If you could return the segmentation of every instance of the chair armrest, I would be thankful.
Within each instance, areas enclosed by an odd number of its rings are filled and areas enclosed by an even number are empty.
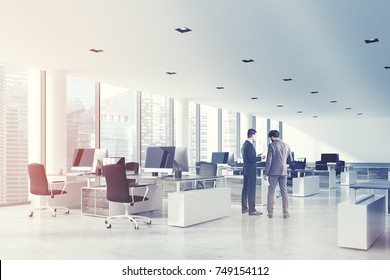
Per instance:
[[[53,181],[48,184],[53,185],[55,185],[64,184],[64,185],[61,191],[61,194],[63,194],[67,185],[68,184],[64,181]],[[51,191],[51,194],[53,197],[52,190],[49,190]]]

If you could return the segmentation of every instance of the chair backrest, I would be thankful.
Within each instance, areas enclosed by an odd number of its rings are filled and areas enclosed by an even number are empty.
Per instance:
[[[107,191],[107,198],[109,201],[125,203],[130,203],[131,199],[129,195],[129,189],[128,182],[126,177],[126,173],[125,166],[116,164],[108,164],[110,165],[103,166],[103,170],[106,181]]]
[[[199,165],[199,175],[202,176],[216,176],[217,174],[217,165],[216,163],[204,162],[200,162]]]
[[[32,194],[39,195],[48,195],[49,192],[48,187],[48,182],[46,174],[44,165],[43,164],[35,163],[31,163],[33,164],[28,164],[28,171],[30,182],[30,191]]]
[[[346,161],[340,160],[336,163],[335,170],[336,172],[336,176],[337,175],[341,173],[343,170],[344,172],[345,162]]]
[[[322,161],[316,161],[315,164],[315,169],[318,170],[328,170],[327,163]]]
[[[139,163],[137,162],[127,162],[125,165],[125,169],[130,171],[134,171],[134,174],[139,174]]]

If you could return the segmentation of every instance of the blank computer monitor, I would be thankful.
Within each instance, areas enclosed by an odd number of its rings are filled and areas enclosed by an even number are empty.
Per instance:
[[[174,159],[174,163],[173,168],[176,170],[187,172],[189,171],[188,157],[187,148],[185,147],[175,147]]]
[[[149,147],[147,148],[144,171],[146,172],[159,173],[157,172],[168,173],[172,173],[173,171],[175,147],[171,146],[166,146],[162,147]]]
[[[229,152],[212,152],[212,157],[211,161],[212,163],[221,164],[227,164],[228,162]]]
[[[80,148],[74,150],[73,160],[71,168],[71,170],[80,171],[91,171],[92,169],[93,163],[94,165],[95,149],[93,148]]]

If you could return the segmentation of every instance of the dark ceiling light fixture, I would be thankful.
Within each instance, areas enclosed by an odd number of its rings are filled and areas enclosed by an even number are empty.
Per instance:
[[[304,112],[302,111],[297,111],[298,114],[302,114]]]
[[[180,28],[176,28],[175,30],[181,33],[186,33],[192,31],[192,30],[187,27],[178,27]]]
[[[96,53],[100,53],[105,51],[101,49],[90,48],[92,49],[89,49],[89,51]]]
[[[339,101],[335,100],[331,100],[330,103],[337,103]]]
[[[316,91],[312,91],[309,93],[314,94],[318,94],[320,92]]]
[[[373,39],[366,39],[365,42],[366,44],[375,43],[379,42],[379,39],[377,38]]]
[[[255,61],[252,59],[243,59],[242,62],[247,63],[251,63]]]
[[[166,72],[167,75],[174,75],[178,73],[171,71]]]
[[[279,108],[282,108],[283,106],[284,105],[280,104],[276,106]]]
[[[390,69],[390,66],[385,66],[383,67],[387,70]]]
[[[288,82],[288,81],[292,81],[292,79],[290,78],[284,78],[283,81]]]
[[[257,100],[259,98],[257,97],[251,97],[252,100]]]
[[[318,118],[318,116],[316,115],[314,115],[313,118]]]
[[[216,88],[217,90],[221,90],[226,89],[222,86],[217,86]]]
[[[360,113],[360,112],[356,114],[359,116],[363,115],[363,113]]]
[[[349,107],[346,107],[345,110],[351,110],[353,108]]]

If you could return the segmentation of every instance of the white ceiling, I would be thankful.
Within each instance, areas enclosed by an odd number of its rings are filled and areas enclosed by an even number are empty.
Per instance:
[[[204,104],[281,120],[313,119],[314,114],[320,119],[336,118],[340,119],[382,117],[390,117],[389,103],[390,71],[384,68],[390,65],[390,0],[228,0],[60,0],[0,0],[0,61],[4,63],[15,63],[46,70],[65,70],[73,76],[117,85],[161,95],[185,98]],[[188,27],[193,31],[183,34],[174,30],[180,27]],[[366,44],[363,40],[378,38],[378,43]],[[89,52],[90,48],[103,49],[102,53]],[[243,63],[242,59],[254,59],[253,63]],[[167,75],[166,71],[175,71],[177,75]],[[223,86],[225,90],[217,90],[216,86]],[[293,80],[285,83],[285,77]]]

